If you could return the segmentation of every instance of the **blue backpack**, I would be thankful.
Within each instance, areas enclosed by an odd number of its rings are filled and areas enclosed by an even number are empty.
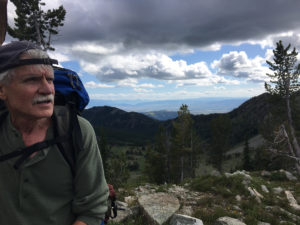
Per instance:
[[[69,69],[54,67],[55,104],[54,111],[52,118],[54,122],[54,138],[50,140],[46,140],[27,147],[23,149],[14,151],[8,154],[0,156],[0,162],[8,160],[12,158],[19,157],[14,166],[17,170],[23,162],[33,153],[41,150],[51,145],[56,144],[63,156],[70,166],[74,177],[76,172],[75,170],[76,156],[83,149],[82,136],[77,115],[81,113],[89,102],[89,97],[77,73]],[[8,112],[4,103],[0,100],[0,124],[7,115]]]
[[[54,77],[55,93],[56,91],[55,98],[55,105],[70,105],[75,108],[78,112],[82,112],[86,106],[89,102],[89,97],[77,73],[71,70],[63,68],[55,67],[54,68]]]

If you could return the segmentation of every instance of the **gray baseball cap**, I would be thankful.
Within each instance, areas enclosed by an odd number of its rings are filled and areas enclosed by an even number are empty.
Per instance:
[[[58,61],[54,59],[49,58],[45,58],[41,59],[42,58],[28,59],[19,59],[20,55],[24,52],[30,49],[37,49],[42,50],[39,46],[31,42],[27,41],[15,41],[8,44],[0,46],[0,73],[1,73],[9,69],[14,68],[19,66],[35,64],[44,64],[49,65],[58,64]]]

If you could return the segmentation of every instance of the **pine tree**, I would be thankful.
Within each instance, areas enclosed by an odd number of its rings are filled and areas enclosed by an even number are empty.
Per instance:
[[[243,168],[244,170],[248,170],[248,172],[251,168],[250,157],[250,151],[248,138],[246,138],[243,151]]]
[[[178,112],[178,116],[177,120],[173,122],[173,129],[171,143],[171,150],[170,154],[171,164],[170,162],[171,167],[170,170],[173,182],[182,182],[184,178],[189,178],[195,176],[195,170],[197,166],[199,149],[200,144],[199,143],[199,139],[196,134],[193,128],[193,121],[189,111],[187,105],[183,104],[180,108]]]
[[[0,0],[0,44],[1,46],[3,42],[4,42],[6,34],[7,18],[7,0]]]
[[[107,172],[109,169],[109,164],[108,162],[110,158],[111,152],[111,146],[108,145],[106,135],[104,129],[105,128],[100,128],[99,136],[98,140],[98,144],[102,159],[103,163],[103,166],[106,177],[108,176]]]
[[[58,28],[64,25],[63,22],[65,18],[66,11],[63,6],[59,6],[57,9],[47,10],[46,12],[42,10],[42,6],[45,6],[45,3],[40,0],[10,0],[16,7],[16,12],[17,18],[14,19],[15,23],[15,28],[8,26],[8,32],[11,36],[20,40],[26,40],[31,41],[36,43],[40,46],[45,50],[55,50],[51,45],[51,43],[53,36],[58,34]]]
[[[292,51],[289,51],[291,46],[290,44],[286,47],[283,46],[282,41],[276,42],[276,49],[273,50],[273,62],[267,61],[268,66],[273,72],[273,74],[266,74],[271,78],[270,83],[274,84],[272,85],[265,83],[265,89],[270,93],[281,97],[285,101],[285,105],[289,131],[290,137],[291,135],[292,145],[290,150],[294,156],[300,158],[300,148],[296,136],[292,117],[291,108],[291,98],[296,92],[300,90],[299,78],[300,68],[300,64],[296,65],[297,61],[297,57],[298,53],[294,47]],[[300,174],[300,169],[298,164],[298,170]]]
[[[210,160],[215,167],[221,172],[222,170],[222,166],[225,152],[228,150],[231,135],[232,127],[230,118],[226,115],[219,115],[219,116],[212,120],[210,125],[212,137],[211,148],[210,156]]]
[[[156,134],[154,146],[147,149],[146,157],[145,158],[146,162],[145,171],[146,175],[149,177],[150,181],[160,184],[167,182],[169,182],[170,178],[169,173],[169,137],[166,130],[163,126],[160,126],[159,129],[158,133]]]

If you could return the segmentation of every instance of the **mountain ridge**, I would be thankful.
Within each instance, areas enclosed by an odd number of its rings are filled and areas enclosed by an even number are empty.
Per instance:
[[[109,106],[97,106],[84,110],[83,117],[90,121],[98,133],[100,127],[104,128],[110,141],[131,142],[140,138],[142,139],[137,143],[142,144],[153,141],[159,126],[171,127],[173,119],[165,121],[161,121],[149,117],[141,113],[135,112],[127,112],[121,109]],[[217,113],[209,114],[191,115],[194,121],[195,127],[202,139],[209,140],[211,136],[210,131],[210,121],[221,114],[227,114],[232,121],[233,129],[233,137],[230,143],[235,144],[244,140],[246,134],[252,136],[257,135],[259,129],[260,123],[264,120],[264,116],[268,114],[270,110],[270,107],[268,103],[268,98],[269,94],[265,93],[252,98],[243,103],[238,107],[227,113]]]

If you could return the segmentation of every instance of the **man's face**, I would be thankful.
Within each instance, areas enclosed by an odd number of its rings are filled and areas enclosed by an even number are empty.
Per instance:
[[[13,77],[9,84],[5,85],[0,85],[0,98],[4,100],[8,108],[13,119],[17,119],[21,118],[30,120],[33,119],[47,118],[51,117],[53,113],[54,103],[53,98],[55,93],[53,81],[54,77],[53,70],[51,66],[41,65],[28,65],[15,68]]]

